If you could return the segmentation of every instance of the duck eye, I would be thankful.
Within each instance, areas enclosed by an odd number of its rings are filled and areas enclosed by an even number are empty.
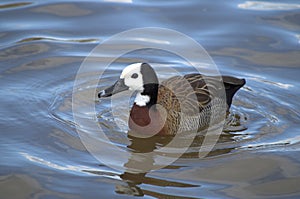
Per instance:
[[[135,74],[132,74],[131,78],[135,78],[134,79],[138,78],[138,74],[137,73],[133,73]]]

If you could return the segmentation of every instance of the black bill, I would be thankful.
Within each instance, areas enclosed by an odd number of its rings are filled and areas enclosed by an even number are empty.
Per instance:
[[[115,84],[99,92],[98,95],[99,98],[105,97],[109,97],[115,94],[129,89],[129,87],[125,85],[124,80],[125,79],[119,79]]]

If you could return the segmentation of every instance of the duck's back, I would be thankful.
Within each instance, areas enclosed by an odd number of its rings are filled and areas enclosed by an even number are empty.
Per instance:
[[[223,115],[228,111],[232,101],[232,98],[236,91],[245,84],[245,80],[227,76],[220,77],[214,76],[204,76],[200,74],[189,74],[184,76],[175,76],[162,82],[159,87],[157,99],[157,103],[163,106],[167,112],[167,120],[164,128],[171,134],[175,134],[179,131],[193,130],[202,128],[209,124],[211,115],[213,114],[218,116]]]

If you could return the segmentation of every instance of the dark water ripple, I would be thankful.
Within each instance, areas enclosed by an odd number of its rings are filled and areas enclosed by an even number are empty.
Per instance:
[[[149,198],[298,198],[300,194],[298,183],[300,179],[299,160],[300,139],[299,134],[300,108],[299,73],[300,3],[294,0],[284,1],[237,1],[233,2],[213,1],[132,1],[126,3],[103,1],[5,1],[0,3],[0,119],[1,133],[0,148],[2,152],[0,168],[0,198],[130,198],[134,195]],[[212,57],[223,74],[246,78],[247,85],[235,96],[232,109],[231,131],[223,133],[214,149],[203,159],[198,158],[200,147],[203,141],[203,136],[196,137],[190,148],[176,161],[163,169],[146,173],[133,173],[115,170],[98,161],[90,154],[82,143],[76,129],[79,125],[74,121],[72,110],[72,96],[74,79],[81,64],[95,46],[114,34],[133,28],[149,27],[148,26],[171,28],[190,36],[203,45]],[[104,75],[99,85],[96,72],[110,55],[109,53],[96,60],[95,64],[82,77],[82,89],[75,92],[82,95],[95,88],[99,89],[112,83],[126,64],[142,59],[175,66],[179,70],[185,71],[182,61],[173,57],[169,54],[157,53],[149,50],[130,54],[118,59]],[[168,143],[170,138],[154,138],[146,141],[133,139],[127,136],[125,131],[116,127],[111,117],[109,101],[96,101],[97,119],[106,132],[109,139],[119,147],[132,153],[132,160],[142,161],[144,157],[136,154]],[[91,114],[82,108],[79,116],[86,119],[91,118]],[[113,164],[120,164],[118,160],[108,154],[108,159]],[[234,131],[233,125],[246,126],[244,130]]]

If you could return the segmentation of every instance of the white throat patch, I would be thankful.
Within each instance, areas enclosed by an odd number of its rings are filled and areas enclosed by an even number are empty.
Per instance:
[[[150,101],[150,97],[147,95],[142,95],[141,93],[137,93],[136,97],[134,101],[138,106],[146,106],[146,104]]]

